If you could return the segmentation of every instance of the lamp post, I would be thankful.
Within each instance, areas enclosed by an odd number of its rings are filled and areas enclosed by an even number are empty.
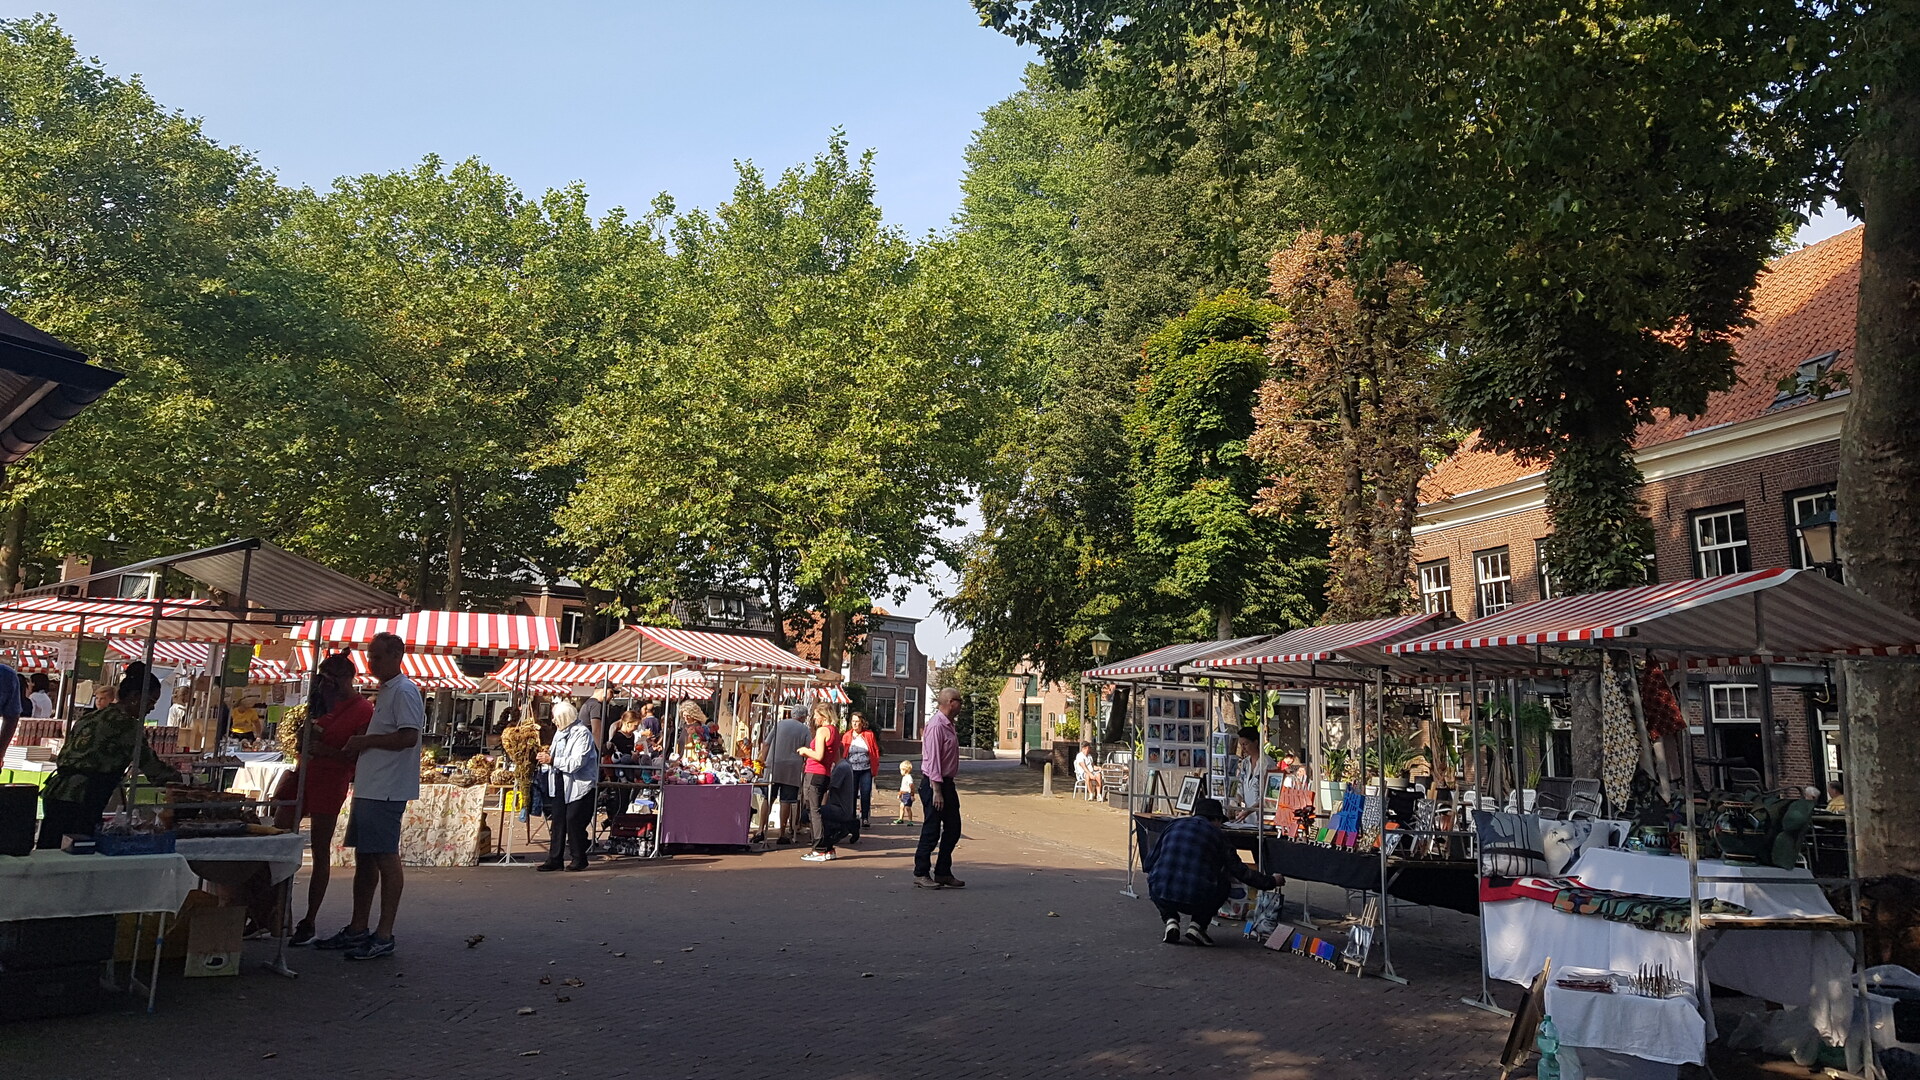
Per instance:
[[[1837,547],[1837,511],[1830,508],[1818,511],[1799,522],[1798,529],[1810,567],[1818,569],[1834,580],[1841,580],[1840,556]]]
[[[1098,661],[1106,659],[1109,653],[1113,639],[1107,635],[1102,627],[1090,638],[1089,642],[1094,659]]]

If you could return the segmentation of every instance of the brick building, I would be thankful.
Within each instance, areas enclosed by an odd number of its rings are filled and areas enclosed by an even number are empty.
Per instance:
[[[849,653],[847,679],[864,688],[866,717],[888,751],[919,738],[929,678],[929,662],[915,640],[919,619],[891,614],[877,609],[866,618],[866,635],[862,651]]]
[[[1077,741],[1077,735],[1071,739],[1061,734],[1063,723],[1075,717],[1076,699],[1071,687],[1062,682],[1045,682],[1035,670],[1024,664],[1008,676],[1002,687],[997,703],[997,738],[1000,747],[1027,749],[1049,748],[1057,741]]]
[[[1834,509],[1840,427],[1849,400],[1845,389],[1823,395],[1809,392],[1823,375],[1847,372],[1852,361],[1862,231],[1858,228],[1776,259],[1756,284],[1751,325],[1738,338],[1739,383],[1711,397],[1701,417],[1662,415],[1638,432],[1636,460],[1646,480],[1640,493],[1657,535],[1648,580],[1670,581],[1757,568],[1809,565],[1797,525],[1815,512]],[[1423,608],[1475,618],[1555,594],[1552,575],[1539,550],[1548,530],[1542,471],[1469,441],[1425,478],[1416,529],[1416,584]],[[1768,765],[1771,783],[1801,785],[1838,779],[1837,732],[1827,707],[1825,673],[1816,668],[1777,666],[1770,672],[1730,667],[1702,673],[1688,705],[1702,754]],[[1564,732],[1556,734],[1552,768],[1564,776],[1570,754]]]

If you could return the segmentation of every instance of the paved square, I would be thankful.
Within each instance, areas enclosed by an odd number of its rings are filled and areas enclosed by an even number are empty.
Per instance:
[[[125,1012],[0,1029],[0,1055],[17,1075],[40,1078],[549,1077],[1091,1077],[1489,1077],[1506,1026],[1457,1002],[1478,988],[1469,919],[1407,910],[1394,958],[1411,987],[1342,975],[1311,960],[1266,950],[1221,927],[1216,950],[1161,945],[1152,908],[1123,896],[1124,850],[1118,812],[995,793],[995,778],[981,776],[962,798],[972,822],[955,864],[966,890],[933,893],[910,886],[911,829],[883,825],[834,864],[802,864],[798,847],[760,854],[604,864],[585,874],[534,874],[527,866],[411,872],[394,960],[350,965],[335,955],[295,949],[292,982],[258,969],[267,946],[250,943],[248,969],[237,979],[163,980],[159,1014]],[[325,929],[345,921],[347,898],[343,881],[330,896]],[[1336,890],[1318,888],[1316,907],[1340,904]]]

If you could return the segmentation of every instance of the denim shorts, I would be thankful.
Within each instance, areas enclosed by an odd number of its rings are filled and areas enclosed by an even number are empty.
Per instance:
[[[345,838],[346,845],[363,854],[398,854],[402,820],[407,803],[403,800],[383,800],[354,798]]]

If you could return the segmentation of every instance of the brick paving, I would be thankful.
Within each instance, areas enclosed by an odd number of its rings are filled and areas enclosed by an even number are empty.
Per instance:
[[[926,892],[910,886],[911,829],[882,825],[835,864],[801,864],[799,850],[603,864],[584,874],[536,875],[524,866],[412,871],[394,960],[350,965],[334,955],[296,949],[291,982],[258,969],[267,946],[250,942],[248,970],[234,979],[162,979],[160,1014],[150,1017],[130,1007],[92,1017],[0,1028],[0,1059],[33,1078],[527,1077],[640,1075],[674,1077],[1219,1077],[1487,1077],[1495,1068],[1505,1022],[1459,1005],[1477,987],[1471,939],[1460,940],[1458,916],[1408,914],[1395,960],[1411,987],[1341,975],[1314,961],[1261,949],[1222,927],[1215,951],[1162,945],[1148,904],[1122,896],[1126,848],[1118,811],[1038,797],[1036,776],[983,770],[962,790],[970,831],[956,858],[965,891]],[[329,898],[329,921],[344,921],[346,893]],[[1338,892],[1321,888],[1315,907],[1335,906]]]

